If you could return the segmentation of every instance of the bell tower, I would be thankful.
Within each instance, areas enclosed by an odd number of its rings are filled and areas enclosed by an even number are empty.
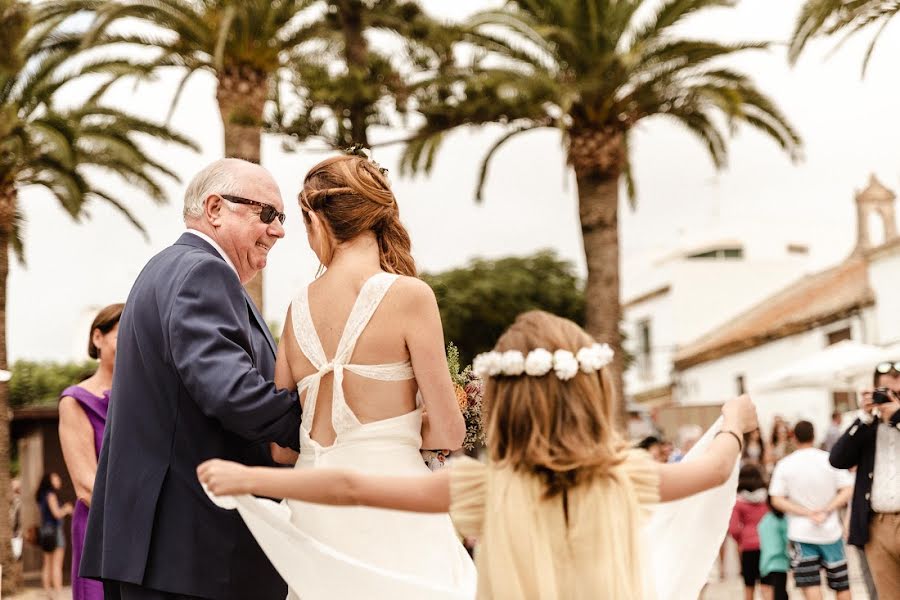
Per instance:
[[[853,253],[858,254],[862,253],[869,249],[894,240],[898,237],[895,209],[895,202],[896,194],[885,186],[872,173],[867,187],[855,196],[857,211],[857,241]]]

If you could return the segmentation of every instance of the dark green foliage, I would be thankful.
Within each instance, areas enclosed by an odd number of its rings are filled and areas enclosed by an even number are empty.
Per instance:
[[[517,315],[528,310],[541,309],[584,324],[584,298],[580,283],[574,272],[573,266],[550,251],[544,251],[529,257],[513,257],[494,260],[476,259],[464,267],[433,274],[426,274],[421,277],[435,290],[443,324],[445,340],[458,346],[460,355],[459,364],[468,365],[476,354],[491,349],[499,336],[515,319]]]
[[[94,373],[98,364],[94,361],[87,361],[83,363],[70,363],[42,362],[19,360],[11,367],[12,377],[9,383],[9,402],[11,407],[15,408],[29,405],[55,403],[59,395],[66,387],[79,383]]]
[[[592,131],[613,139],[623,135],[627,151],[628,135],[641,120],[661,116],[679,123],[703,143],[717,168],[727,164],[727,137],[740,123],[762,131],[793,157],[799,157],[800,138],[775,103],[745,75],[722,64],[722,60],[746,51],[769,48],[767,42],[726,44],[683,37],[676,28],[695,13],[736,4],[734,0],[668,0],[659,3],[646,0],[509,0],[501,9],[484,11],[470,18],[461,34],[463,41],[478,48],[471,64],[443,70],[419,83],[415,95],[418,109],[427,119],[404,152],[401,164],[402,171],[428,170],[447,131],[460,126],[476,126],[492,122],[510,125],[510,129],[485,156],[479,181],[479,196],[493,150],[519,133],[537,128],[553,127],[561,131],[573,166],[586,158],[572,154],[571,139]],[[613,160],[611,171],[598,174],[617,176],[620,169],[633,192],[627,155],[622,166]],[[656,10],[643,10],[652,3]]]

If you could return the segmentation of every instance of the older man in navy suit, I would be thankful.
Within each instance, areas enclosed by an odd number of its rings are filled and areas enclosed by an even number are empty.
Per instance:
[[[283,204],[277,184],[265,169],[244,161],[228,158],[209,165],[192,180],[185,194],[184,217],[188,229],[175,244],[151,258],[135,282],[119,325],[117,359],[107,426],[98,466],[81,569],[82,576],[103,579],[106,597],[126,600],[194,598],[284,600],[286,587],[235,512],[222,510],[211,503],[196,478],[196,466],[211,457],[227,458],[251,465],[272,465],[270,443],[298,448],[301,412],[297,394],[274,386],[275,346],[264,320],[242,286],[265,267],[269,251],[284,234]]]

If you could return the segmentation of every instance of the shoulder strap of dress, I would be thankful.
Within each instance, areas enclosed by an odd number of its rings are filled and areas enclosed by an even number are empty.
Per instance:
[[[346,364],[352,356],[356,343],[389,289],[398,278],[397,274],[379,273],[370,278],[363,286],[350,314],[341,337],[335,356],[335,363]]]
[[[60,400],[64,397],[73,397],[86,411],[87,409],[105,420],[107,411],[105,406],[101,403],[101,401],[90,392],[81,386],[76,385],[68,387],[60,393]]]
[[[318,370],[327,362],[325,354],[311,317],[308,300],[308,287],[305,287],[292,303],[291,308],[293,332],[296,340],[302,352]]]

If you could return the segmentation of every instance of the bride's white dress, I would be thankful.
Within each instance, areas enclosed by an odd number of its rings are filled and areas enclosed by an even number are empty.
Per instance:
[[[476,576],[474,565],[460,542],[448,514],[418,514],[374,508],[321,506],[298,501],[274,502],[248,496],[216,499],[220,505],[237,508],[263,550],[289,586],[289,599],[316,600],[366,599],[405,600],[421,599],[470,600],[475,596]],[[338,468],[383,475],[420,475],[430,473],[421,456],[422,406],[402,416],[362,424],[347,404],[342,385],[345,370],[373,380],[396,381],[414,378],[410,362],[363,366],[350,363],[357,340],[397,276],[379,272],[365,283],[353,308],[333,359],[327,359],[311,318],[306,288],[291,306],[295,337],[303,353],[318,370],[298,383],[301,394],[305,392],[303,418],[300,428],[300,456],[295,469]],[[310,437],[321,378],[333,372],[332,424],[337,437],[331,446],[322,446]]]

